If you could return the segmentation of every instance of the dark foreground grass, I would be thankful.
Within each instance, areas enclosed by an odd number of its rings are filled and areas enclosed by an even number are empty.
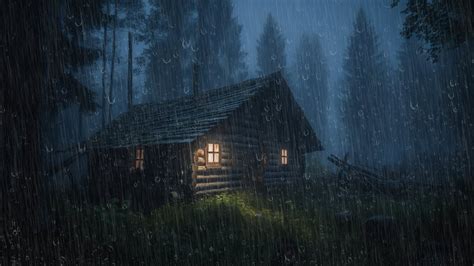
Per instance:
[[[163,206],[146,215],[132,211],[126,203],[113,203],[102,206],[85,206],[79,207],[66,204],[63,214],[54,221],[55,227],[43,244],[50,246],[56,255],[53,259],[62,264],[110,264],[177,265],[278,265],[287,264],[314,265],[450,265],[471,265],[474,241],[472,199],[460,191],[427,194],[421,192],[396,198],[378,194],[357,192],[343,192],[328,179],[307,180],[302,186],[268,194],[257,194],[250,192],[237,192],[206,197],[187,203],[181,202]],[[395,234],[382,233],[380,237],[367,237],[365,221],[373,215],[392,216],[395,220]],[[336,213],[344,211],[349,214],[344,221],[337,218]]]

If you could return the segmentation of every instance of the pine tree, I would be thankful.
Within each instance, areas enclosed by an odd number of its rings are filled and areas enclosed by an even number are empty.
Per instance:
[[[344,117],[348,135],[348,140],[351,146],[354,159],[360,162],[374,164],[378,163],[378,158],[381,158],[382,146],[383,139],[386,135],[383,118],[384,112],[384,104],[383,100],[387,96],[384,92],[384,87],[387,82],[386,78],[387,74],[386,66],[378,50],[377,37],[373,27],[368,21],[363,10],[359,9],[354,25],[354,30],[349,40],[349,44],[344,62],[346,97],[344,105],[345,112]]]
[[[448,128],[451,133],[451,147],[455,147],[459,158],[456,159],[456,164],[462,161],[463,165],[459,165],[457,170],[464,171],[463,176],[472,178],[474,167],[474,109],[473,105],[474,99],[474,90],[471,88],[474,83],[474,69],[472,66],[472,59],[474,56],[474,44],[470,43],[466,43],[455,49],[448,51],[444,51],[440,54],[439,61],[436,65],[438,83],[440,84],[442,99],[441,104],[443,117],[445,120],[443,124],[443,128]],[[474,187],[474,181],[468,180],[470,186]]]
[[[474,109],[472,105],[474,98],[473,90],[468,87],[473,82],[474,72],[472,65],[472,56],[474,49],[474,5],[472,0],[439,0],[435,1],[419,0],[407,0],[403,11],[406,15],[402,34],[405,38],[418,37],[425,41],[427,45],[424,50],[434,62],[438,60],[443,62],[436,66],[441,76],[445,76],[444,84],[447,89],[443,98],[447,98],[443,108],[447,110],[446,115],[456,123],[458,133],[463,144],[459,151],[468,159],[466,176],[472,176],[474,165],[474,136],[473,132],[474,118]],[[393,6],[399,5],[400,0],[393,0]]]
[[[414,36],[422,38],[429,46],[425,50],[435,62],[443,50],[462,47],[463,46],[469,46],[474,38],[474,4],[472,0],[438,0],[434,1],[422,0],[406,0],[403,12],[406,15],[403,27],[402,35],[406,38],[410,38]],[[401,0],[392,0],[392,6],[397,6]]]
[[[1,164],[2,184],[0,184],[1,217],[17,225],[19,234],[11,244],[10,254],[19,254],[18,261],[30,258],[54,258],[53,252],[45,246],[38,245],[32,249],[26,249],[40,237],[41,228],[50,228],[52,206],[59,201],[56,194],[48,192],[48,183],[42,155],[45,145],[43,137],[44,123],[44,116],[66,105],[77,104],[85,111],[92,111],[96,108],[95,95],[74,76],[76,69],[92,62],[99,56],[95,49],[88,49],[81,45],[88,28],[98,26],[101,18],[101,1],[25,1],[21,0],[0,10],[0,16],[4,22],[1,27],[5,37],[2,46],[2,86],[8,89],[2,90],[1,104],[2,140],[0,145],[4,156]]]
[[[324,136],[324,130],[327,126],[326,119],[327,113],[326,109],[328,100],[328,72],[326,60],[323,54],[319,38],[315,35],[311,35],[303,34],[296,51],[296,84],[298,89],[298,93],[303,103],[303,107],[312,124],[316,129],[320,136]]]
[[[285,41],[283,36],[281,30],[276,21],[270,13],[267,17],[264,27],[263,32],[258,40],[257,49],[257,60],[258,74],[263,75],[268,74],[277,71],[284,71],[286,66]]]
[[[148,47],[143,54],[147,61],[145,86],[152,92],[154,102],[181,96],[185,94],[189,94],[192,81],[191,69],[193,64],[199,64],[199,86],[203,89],[213,88],[237,82],[244,78],[247,72],[244,60],[246,55],[242,49],[240,37],[242,28],[233,14],[233,8],[231,0],[211,0],[174,2],[169,0],[157,0],[152,2],[153,8],[147,22],[147,27],[143,34],[143,38]]]
[[[178,0],[154,0],[150,1],[151,7],[151,13],[147,20],[145,28],[141,37],[148,46],[145,50],[143,56],[147,62],[145,84],[146,90],[151,93],[153,101],[160,101],[181,96],[186,92],[184,79],[185,72],[191,68],[190,59],[187,55],[191,49],[197,49],[191,46],[189,37],[193,29],[193,24],[190,18],[194,9],[194,5],[191,1]]]
[[[197,11],[198,15],[197,28],[195,40],[198,50],[195,54],[197,62],[200,64],[200,84],[202,88],[210,88],[217,87],[237,82],[246,76],[246,66],[244,60],[246,54],[242,51],[240,38],[242,27],[238,23],[233,14],[233,6],[231,0],[205,0],[201,1],[197,1]]]
[[[435,143],[439,142],[435,140],[441,136],[434,136],[440,134],[439,130],[435,130],[437,121],[441,116],[439,108],[440,92],[436,91],[435,66],[427,60],[421,49],[422,43],[412,38],[404,42],[401,49],[398,54],[399,63],[398,74],[403,95],[404,101],[404,107],[407,118],[407,126],[412,150],[412,154],[418,155],[433,151]]]

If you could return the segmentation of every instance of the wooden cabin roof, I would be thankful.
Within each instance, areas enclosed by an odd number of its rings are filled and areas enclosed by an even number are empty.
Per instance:
[[[90,139],[89,144],[94,148],[111,148],[128,147],[142,145],[149,145],[183,143],[190,143],[198,137],[203,135],[226,119],[240,107],[243,103],[248,101],[259,92],[269,87],[270,83],[282,78],[281,73],[277,72],[263,77],[245,81],[238,84],[216,89],[205,91],[195,96],[187,96],[160,103],[147,103],[133,106],[131,110],[120,115],[105,128],[97,133]],[[311,132],[316,142],[312,150],[321,150],[320,144],[311,127]]]

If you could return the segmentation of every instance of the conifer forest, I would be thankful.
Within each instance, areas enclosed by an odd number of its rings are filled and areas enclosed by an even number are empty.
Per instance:
[[[0,265],[474,265],[474,1],[464,0],[6,0],[0,7]]]

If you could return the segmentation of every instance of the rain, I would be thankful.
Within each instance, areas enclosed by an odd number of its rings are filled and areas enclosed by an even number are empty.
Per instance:
[[[2,3],[0,50],[0,265],[374,265],[474,265],[474,3],[470,0],[58,0],[12,0]]]

